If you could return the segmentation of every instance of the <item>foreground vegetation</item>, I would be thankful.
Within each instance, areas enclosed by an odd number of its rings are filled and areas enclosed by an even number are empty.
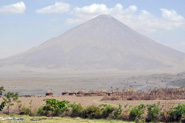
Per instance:
[[[18,104],[17,113],[18,114],[23,115],[20,117],[24,117],[25,121],[29,121],[34,118],[38,118],[36,120],[45,120],[46,123],[55,120],[59,119],[62,120],[67,119],[63,117],[68,117],[67,120],[74,120],[74,123],[76,119],[80,120],[84,119],[110,119],[106,121],[114,122],[118,122],[115,120],[130,121],[134,121],[138,123],[149,122],[185,122],[185,104],[180,104],[167,110],[165,110],[164,105],[161,105],[159,101],[157,104],[146,105],[142,104],[137,106],[127,105],[121,106],[123,105],[115,106],[105,104],[97,105],[90,105],[86,107],[84,107],[80,104],[72,103],[74,104],[72,104],[65,100],[60,101],[55,99],[46,99],[46,103],[42,106],[37,109],[33,110],[32,109],[32,99],[29,103],[29,107],[22,107],[20,100],[19,102],[19,97],[18,93],[9,92],[3,95],[3,101],[0,106],[1,112],[5,106],[6,108],[7,106],[7,112],[3,112],[9,115],[11,106],[12,106],[16,103]],[[89,120],[89,122],[94,122],[97,120]],[[103,120],[99,120],[97,121],[106,122]],[[4,88],[0,89],[2,91],[4,91]],[[32,116],[34,117],[28,117],[28,115]],[[45,117],[42,116],[47,116],[47,118]],[[53,119],[51,118],[56,117]],[[85,120],[83,121],[86,122]]]
[[[81,104],[75,104],[77,103],[72,104],[68,104],[68,102],[64,100],[63,101],[59,101],[55,99],[47,99],[46,101],[46,105],[43,106],[38,109],[37,114],[37,115],[42,116],[64,116],[77,117],[95,119],[117,119],[126,121],[145,122],[160,122],[177,122],[182,121],[180,122],[185,122],[185,104],[179,105],[175,107],[172,107],[169,111],[163,110],[161,106],[160,108],[160,103],[157,104],[147,105],[142,104],[138,106],[125,105],[123,108],[121,104],[117,107],[110,105],[104,104],[98,105],[100,106],[91,105],[86,107],[82,107]]]
[[[19,118],[23,119],[23,121],[19,121],[17,120],[11,121],[14,123],[31,123],[35,122],[44,123],[124,123],[123,121],[119,120],[113,120],[97,119],[85,119],[79,118],[63,117],[64,118],[60,117],[50,117],[40,116],[36,116],[32,117],[34,116],[18,115],[0,115],[0,117],[2,117],[7,118],[5,117]],[[0,123],[11,123],[11,122],[10,120],[6,121],[6,120],[4,121],[0,121]]]

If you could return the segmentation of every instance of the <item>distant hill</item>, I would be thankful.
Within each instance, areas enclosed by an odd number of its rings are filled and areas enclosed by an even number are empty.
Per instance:
[[[182,53],[158,43],[148,38],[133,30],[119,21],[112,17],[107,15],[101,15],[80,25],[64,33],[59,36],[49,40],[38,46],[20,54],[4,59],[0,60],[0,68],[6,66],[13,66],[18,65],[33,68],[57,69],[64,68],[78,70],[93,70],[106,69],[129,70],[149,70],[171,68],[176,66],[185,62],[185,54]]]

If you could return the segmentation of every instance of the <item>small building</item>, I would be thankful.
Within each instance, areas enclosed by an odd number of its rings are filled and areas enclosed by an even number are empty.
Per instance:
[[[111,93],[113,95],[118,95],[118,91],[116,90],[112,90]]]
[[[75,91],[71,91],[70,93],[69,91],[69,95],[74,96],[72,95],[76,95],[76,92]]]
[[[181,87],[177,89],[179,90],[177,91],[181,92],[184,92],[185,91],[185,87]]]
[[[93,96],[97,96],[97,92],[92,90],[93,91],[89,91],[88,93]]]
[[[84,92],[82,91],[78,91],[76,94],[76,96],[83,96],[84,94]]]
[[[68,95],[69,93],[65,91],[65,92],[60,93],[63,95]]]
[[[49,89],[46,93],[46,96],[53,96],[53,92],[50,90]]]
[[[132,89],[127,89],[122,91],[125,93],[132,93],[136,92]]]
[[[109,91],[107,92],[106,93],[107,96],[111,96],[112,94],[113,93]]]
[[[86,92],[85,91],[84,96],[92,96],[92,94],[88,92]]]
[[[107,92],[106,90],[102,90],[97,92],[97,96],[105,96]]]

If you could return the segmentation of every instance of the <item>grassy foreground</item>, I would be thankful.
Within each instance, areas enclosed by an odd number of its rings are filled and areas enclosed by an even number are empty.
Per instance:
[[[124,122],[120,120],[113,120],[97,119],[87,119],[77,118],[63,117],[65,118],[57,117],[48,117],[40,116],[42,117],[35,116],[37,117],[32,117],[24,115],[0,115],[0,117],[7,118],[9,117],[14,118],[21,118],[25,120],[23,121],[12,121],[8,120],[2,121],[0,119],[0,123],[35,123],[33,122],[42,123],[126,123],[128,122]]]

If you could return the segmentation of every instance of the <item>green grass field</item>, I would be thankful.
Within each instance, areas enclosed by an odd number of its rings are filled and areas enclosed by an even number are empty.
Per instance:
[[[14,118],[21,118],[25,120],[23,121],[16,121],[18,120],[12,121],[10,120],[0,121],[0,123],[35,123],[33,122],[42,123],[126,123],[128,122],[124,122],[120,120],[113,120],[97,119],[87,119],[77,118],[63,117],[65,118],[57,117],[42,117],[44,116],[40,117],[36,116],[37,117],[33,117],[22,115],[0,115],[0,117],[7,118],[9,117]]]

